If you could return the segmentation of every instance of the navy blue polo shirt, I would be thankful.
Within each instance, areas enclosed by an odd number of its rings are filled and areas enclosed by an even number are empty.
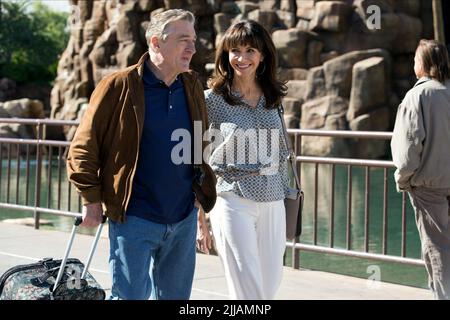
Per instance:
[[[173,131],[177,129],[186,129],[193,138],[193,131],[182,79],[178,77],[169,87],[155,76],[146,63],[144,69],[143,79],[145,96],[145,114],[143,134],[141,140],[137,167],[134,179],[131,197],[127,210],[127,215],[134,215],[158,223],[168,224],[178,222],[187,217],[194,207],[195,196],[192,189],[192,184],[194,177],[193,164],[176,164],[171,160],[172,149],[183,140],[171,141]],[[182,151],[176,153],[183,156]]]

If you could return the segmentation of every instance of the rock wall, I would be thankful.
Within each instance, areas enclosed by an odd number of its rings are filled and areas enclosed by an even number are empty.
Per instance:
[[[149,20],[153,14],[171,8],[185,8],[197,15],[197,52],[192,61],[192,67],[200,72],[205,83],[213,68],[214,50],[222,35],[231,23],[246,18],[255,20],[263,24],[271,33],[279,54],[280,74],[288,83],[289,91],[284,103],[286,111],[285,120],[290,128],[305,128],[351,130],[391,130],[398,104],[406,92],[414,84],[413,61],[414,52],[420,38],[433,38],[431,2],[427,0],[344,0],[336,1],[300,0],[231,1],[209,0],[106,0],[90,1],[72,0],[73,7],[70,41],[58,65],[58,75],[51,94],[52,117],[59,119],[80,119],[96,84],[107,74],[135,63],[147,47],[144,34]],[[302,142],[303,154],[353,156],[377,158],[386,155],[387,142],[352,141],[330,138],[303,137]],[[373,15],[373,4],[379,10],[380,16]],[[379,17],[380,28],[368,28],[378,21]],[[66,134],[71,138],[72,132]]]
[[[18,85],[15,81],[7,78],[0,78],[0,102],[3,102],[27,98],[33,100],[38,100],[42,102],[44,107],[44,112],[47,117],[50,115],[50,95],[52,88],[52,86],[45,84],[40,84],[32,83],[22,84]]]
[[[23,118],[40,119],[45,118],[44,107],[43,103],[38,100],[33,100],[26,98],[13,100],[4,102],[0,102],[0,118]],[[4,138],[27,139],[36,139],[36,130],[34,126],[19,124],[14,124],[0,123],[0,137]],[[11,143],[9,152],[10,152],[13,159],[17,154],[17,145]],[[8,145],[4,143],[1,147],[4,155],[8,152]],[[26,155],[26,148],[22,147],[20,151],[22,155]],[[34,154],[35,146],[30,146],[30,152]]]

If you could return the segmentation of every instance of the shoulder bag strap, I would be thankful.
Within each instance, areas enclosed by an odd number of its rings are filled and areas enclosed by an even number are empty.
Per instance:
[[[278,106],[278,111],[280,118],[282,126],[282,129],[286,147],[287,147],[289,154],[288,160],[291,165],[294,175],[296,183],[296,187],[300,189],[300,183],[294,159],[295,159],[295,154],[293,149],[291,143],[285,124],[283,116],[284,112],[282,105]]]

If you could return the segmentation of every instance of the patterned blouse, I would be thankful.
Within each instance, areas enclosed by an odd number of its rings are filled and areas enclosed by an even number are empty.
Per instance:
[[[280,117],[277,108],[269,110],[264,107],[266,101],[263,94],[256,107],[251,107],[243,101],[239,104],[234,106],[227,103],[222,96],[215,93],[210,89],[205,91],[206,104],[208,109],[209,131],[212,135],[211,152],[209,162],[217,177],[217,193],[231,191],[239,196],[259,202],[270,202],[284,199],[288,188],[287,159],[289,153],[286,146]]]

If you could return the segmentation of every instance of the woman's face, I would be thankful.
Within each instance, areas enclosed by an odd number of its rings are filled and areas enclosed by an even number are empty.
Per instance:
[[[234,75],[237,77],[255,78],[257,69],[260,63],[263,59],[262,53],[259,50],[248,45],[244,46],[240,45],[229,50],[229,62],[234,71]]]
[[[424,76],[425,74],[424,75],[422,60],[419,50],[416,50],[415,56],[414,59],[414,71],[417,78],[418,79]]]

